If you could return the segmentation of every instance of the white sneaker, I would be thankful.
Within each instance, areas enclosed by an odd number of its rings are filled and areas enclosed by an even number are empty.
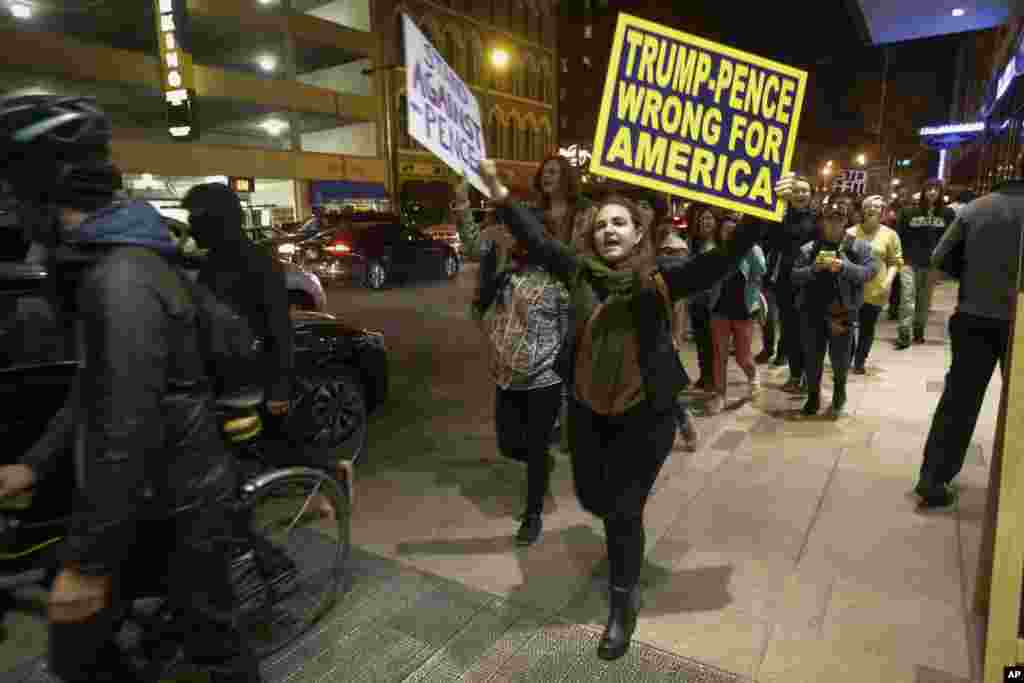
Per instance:
[[[720,395],[716,395],[711,399],[710,399],[706,405],[706,410],[708,415],[716,415],[722,412],[724,408],[724,398]]]
[[[751,393],[758,393],[761,389],[761,382],[760,378],[759,373],[755,371],[755,373],[748,379],[748,383]]]

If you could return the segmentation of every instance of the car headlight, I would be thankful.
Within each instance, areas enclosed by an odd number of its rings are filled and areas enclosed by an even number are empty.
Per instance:
[[[279,245],[278,250],[278,254],[289,255],[293,255],[297,250],[296,245],[289,243]]]

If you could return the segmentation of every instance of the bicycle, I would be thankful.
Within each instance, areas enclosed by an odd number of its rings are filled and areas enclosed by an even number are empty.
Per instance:
[[[221,539],[231,543],[231,572],[235,595],[234,617],[255,656],[264,658],[294,642],[324,615],[349,586],[347,563],[350,551],[351,474],[340,480],[321,470],[304,467],[269,468],[261,450],[262,422],[259,411],[264,398],[261,391],[250,391],[217,400],[222,432],[242,471],[241,486],[229,506],[246,524],[237,537]],[[0,583],[5,589],[33,583],[50,584],[58,571],[55,551],[69,518],[43,519],[23,501],[6,501],[6,510],[0,509]],[[152,595],[134,595],[118,639],[123,653],[152,680],[171,677],[196,669],[183,657],[182,634],[176,628],[180,606],[172,604],[163,589]],[[180,508],[170,514],[181,514],[187,508]]]

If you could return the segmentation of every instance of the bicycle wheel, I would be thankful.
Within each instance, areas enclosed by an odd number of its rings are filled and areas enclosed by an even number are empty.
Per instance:
[[[256,656],[264,657],[286,646],[303,633],[330,609],[347,583],[351,512],[348,482],[341,482],[318,470],[297,467],[272,471],[248,481],[242,486],[242,502],[249,530],[245,549],[235,560],[235,585],[240,625]]]

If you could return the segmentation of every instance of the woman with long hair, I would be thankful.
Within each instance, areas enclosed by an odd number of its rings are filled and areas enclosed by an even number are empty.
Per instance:
[[[567,244],[571,243],[573,236],[584,225],[586,210],[591,204],[581,195],[579,173],[562,155],[551,155],[542,162],[534,177],[533,186],[540,199],[539,206],[544,224],[549,235]]]
[[[543,227],[532,213],[507,202],[508,190],[496,176],[493,161],[481,162],[481,172],[503,221],[525,250],[527,260],[541,264],[567,286],[575,320],[555,367],[570,387],[569,441],[576,493],[582,506],[605,522],[610,574],[610,615],[597,652],[602,659],[616,659],[626,653],[636,624],[639,576],[645,549],[643,511],[659,471],[672,446],[676,432],[675,399],[686,380],[671,341],[668,308],[675,301],[712,286],[731,270],[762,233],[762,223],[752,221],[740,227],[730,244],[689,259],[654,257],[649,231],[640,230],[637,210],[630,200],[612,195],[599,203],[578,251],[546,236]],[[781,198],[787,197],[784,182],[776,190]]]
[[[694,387],[703,391],[711,391],[714,386],[714,371],[715,363],[713,339],[711,327],[710,290],[697,293],[687,300],[687,308],[697,347],[698,357],[699,377]],[[688,229],[690,237],[690,251],[693,256],[708,252],[714,248],[718,222],[718,213],[708,205],[695,202],[688,207]]]
[[[495,385],[495,428],[500,454],[527,465],[525,505],[516,539],[518,545],[529,546],[540,538],[545,495],[548,491],[554,460],[549,451],[551,435],[563,403],[563,382],[552,368],[568,329],[568,295],[564,286],[541,265],[528,263],[524,258],[524,250],[493,217],[482,233],[475,223],[468,205],[467,191],[464,185],[453,208],[458,216],[458,228],[467,252],[480,254],[481,262],[471,313],[483,331],[488,352],[491,378]]]
[[[730,350],[730,343],[734,344],[736,361],[747,376],[752,397],[760,388],[759,374],[752,353],[752,347],[755,313],[762,309],[761,282],[766,270],[765,257],[760,247],[754,244],[743,256],[736,271],[723,281],[712,288],[708,307],[711,312],[711,326],[714,349],[714,396],[708,407],[709,414],[716,414],[723,409],[727,378],[726,371]],[[719,248],[726,248],[733,239],[737,224],[734,220],[722,220],[715,237]]]

